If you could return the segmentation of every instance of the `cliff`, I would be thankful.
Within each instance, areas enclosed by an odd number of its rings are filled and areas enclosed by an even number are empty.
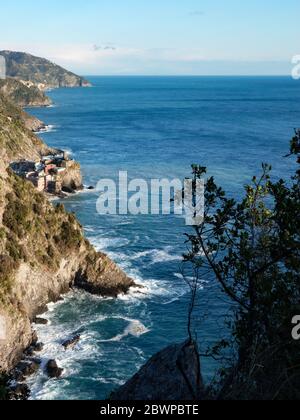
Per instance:
[[[46,96],[44,92],[39,89],[34,85],[29,86],[15,79],[8,78],[3,80],[0,79],[0,93],[16,105],[20,107],[40,107],[47,106],[51,105],[52,101]]]
[[[118,390],[112,394],[111,400],[121,401],[195,401],[203,399],[205,391],[200,370],[200,362],[197,345],[194,343],[187,342],[177,345],[172,345],[152,357],[140,370],[137,374]]]
[[[73,214],[68,214],[62,205],[55,207],[49,202],[44,194],[37,191],[30,182],[25,181],[7,169],[11,160],[24,159],[35,160],[52,150],[25,126],[24,113],[0,94],[0,314],[1,326],[5,325],[5,338],[0,341],[0,372],[7,372],[18,362],[23,352],[31,343],[34,337],[31,327],[31,322],[35,316],[44,310],[47,303],[58,300],[59,296],[74,287],[79,287],[102,296],[116,296],[120,293],[125,293],[135,283],[105,255],[97,252],[84,237],[82,228]],[[80,170],[74,161],[74,170],[80,177]],[[81,182],[81,178],[75,178],[75,182]],[[64,181],[71,182],[71,177]]]
[[[5,318],[7,335],[5,342],[0,344],[0,368],[5,371],[12,367],[32,341],[31,321],[40,313],[44,311],[47,303],[55,301],[72,287],[78,286],[103,296],[115,296],[119,293],[125,293],[133,283],[108,257],[101,253],[97,253],[84,237],[82,229],[74,216],[65,212],[63,206],[59,205],[55,208],[50,204],[43,194],[36,192],[32,185],[9,172],[6,177],[0,179],[1,200],[0,257],[0,276],[1,280],[0,299],[0,315]]]
[[[46,145],[36,136],[32,132],[33,128],[38,128],[42,123],[38,120],[30,116],[20,108],[16,106],[2,95],[0,93],[0,165],[8,165],[11,160],[24,159],[38,159],[41,154],[48,154],[53,150]]]
[[[82,179],[81,170],[79,163],[75,161],[68,161],[67,164],[66,171],[60,174],[58,178],[63,188],[64,188],[70,192],[77,191],[83,189],[83,183]]]
[[[50,88],[71,87],[81,87],[90,86],[90,83],[83,78],[72,73],[53,63],[48,60],[25,53],[21,52],[4,51],[0,51],[0,53],[6,60],[6,71],[8,77],[24,81],[30,81],[44,89]]]

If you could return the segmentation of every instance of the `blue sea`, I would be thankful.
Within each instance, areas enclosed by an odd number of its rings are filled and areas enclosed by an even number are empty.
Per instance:
[[[74,158],[81,163],[85,186],[94,185],[102,178],[117,179],[119,170],[127,171],[130,178],[183,178],[189,175],[192,162],[208,167],[209,171],[231,196],[238,198],[243,194],[243,186],[250,181],[252,176],[260,172],[262,162],[272,163],[274,179],[285,176],[293,171],[293,161],[285,158],[294,128],[300,126],[300,83],[286,77],[91,77],[93,87],[84,89],[62,89],[49,92],[55,106],[29,111],[51,126],[49,131],[40,135],[51,146],[69,150]],[[61,380],[50,380],[41,373],[30,380],[32,399],[103,399],[135,373],[149,357],[170,343],[183,341],[187,336],[186,322],[189,297],[188,290],[180,274],[182,254],[186,249],[184,233],[191,231],[182,218],[172,215],[150,216],[101,216],[96,212],[97,192],[86,191],[63,200],[66,208],[76,214],[84,227],[86,235],[98,249],[107,253],[133,278],[144,287],[142,294],[135,291],[116,300],[99,298],[79,291],[69,293],[62,302],[49,305],[49,312],[44,315],[50,322],[47,326],[37,326],[40,340],[46,344],[41,356],[44,362],[53,357],[65,371]],[[224,335],[224,317],[228,312],[228,306],[212,282],[204,278],[194,319],[194,329],[202,351]],[[74,351],[64,351],[60,342],[79,332],[83,338]],[[204,358],[201,364],[206,381],[212,380],[218,366],[212,360]]]

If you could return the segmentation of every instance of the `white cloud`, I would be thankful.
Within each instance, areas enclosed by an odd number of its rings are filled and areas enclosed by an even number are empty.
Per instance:
[[[62,45],[58,46],[40,44],[30,45],[5,45],[4,49],[9,49],[17,51],[25,51],[35,55],[47,58],[56,63],[79,74],[112,74],[116,75],[153,74],[223,74],[265,74],[263,65],[267,60],[262,60],[260,65],[258,59],[247,54],[243,57],[233,57],[199,48],[159,48],[145,49],[105,43],[101,44]],[[285,73],[283,59],[278,67],[276,63],[268,64],[265,71],[269,74]],[[287,60],[287,67],[291,61]]]

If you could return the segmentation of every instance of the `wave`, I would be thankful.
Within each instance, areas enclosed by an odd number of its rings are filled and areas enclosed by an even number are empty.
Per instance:
[[[130,240],[125,238],[114,238],[102,237],[96,236],[98,237],[90,237],[89,239],[90,241],[97,251],[108,251],[109,248],[119,248],[124,247],[130,244]]]
[[[111,342],[118,342],[129,336],[139,337],[149,332],[150,330],[146,327],[138,320],[134,320],[126,318],[120,317],[112,317],[112,319],[122,319],[128,322],[129,324],[124,330],[123,332],[110,339],[104,340],[100,340],[100,343]]]
[[[58,128],[58,126],[54,125],[46,125],[45,128],[40,129],[39,132],[40,133],[44,134],[45,133],[56,132]]]

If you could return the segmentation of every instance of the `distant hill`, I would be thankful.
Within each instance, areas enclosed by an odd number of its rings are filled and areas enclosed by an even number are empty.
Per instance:
[[[72,73],[53,63],[48,60],[25,53],[21,52],[4,51],[0,51],[0,53],[6,60],[6,65],[7,77],[9,77],[25,81],[30,81],[36,84],[45,85],[40,87],[49,88],[72,87],[85,87],[91,84],[83,78]]]

